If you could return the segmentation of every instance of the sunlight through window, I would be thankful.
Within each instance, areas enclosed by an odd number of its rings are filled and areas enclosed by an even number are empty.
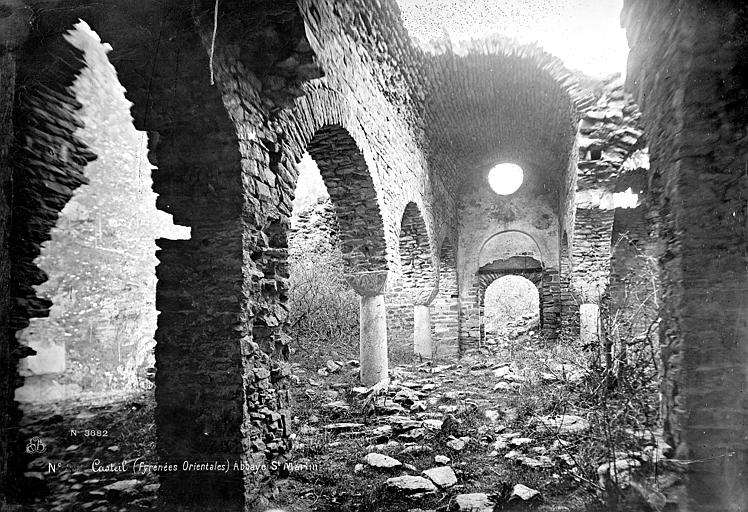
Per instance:
[[[517,191],[523,183],[523,171],[521,167],[515,164],[509,163],[503,163],[497,165],[490,170],[488,174],[488,181],[491,188],[494,192],[500,195],[509,195]]]

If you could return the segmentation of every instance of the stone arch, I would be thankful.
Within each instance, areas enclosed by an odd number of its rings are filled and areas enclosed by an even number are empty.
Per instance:
[[[476,304],[479,323],[479,340],[481,344],[486,340],[485,323],[485,292],[491,284],[502,277],[512,275],[523,277],[531,282],[538,288],[540,320],[541,327],[544,322],[543,300],[544,296],[543,282],[544,272],[542,267],[537,260],[529,260],[536,262],[534,266],[527,266],[527,258],[512,258],[493,261],[481,267],[476,274]]]
[[[404,303],[398,309],[399,316],[409,315],[412,307],[414,353],[422,357],[432,358],[434,354],[430,305],[438,292],[438,272],[433,260],[433,252],[426,224],[419,207],[412,201],[405,205],[401,219],[399,234],[400,278],[402,285]],[[401,317],[397,322],[406,324]]]
[[[156,337],[156,419],[159,459],[166,463],[186,460],[220,459],[270,461],[290,448],[285,420],[277,411],[285,408],[288,397],[282,386],[286,378],[272,364],[268,353],[252,341],[252,322],[262,310],[264,261],[253,260],[269,240],[257,234],[263,222],[258,205],[246,206],[263,163],[268,153],[257,141],[243,140],[240,153],[239,134],[224,102],[227,68],[220,50],[215,53],[216,87],[211,84],[209,56],[189,5],[150,4],[106,6],[85,3],[75,9],[41,9],[25,51],[20,53],[18,82],[27,94],[45,95],[42,100],[31,106],[43,113],[58,111],[51,118],[59,134],[75,128],[75,102],[61,85],[70,84],[81,65],[80,56],[63,43],[62,34],[81,17],[114,48],[110,58],[127,93],[137,130],[148,131],[149,160],[159,167],[153,176],[158,208],[172,214],[176,223],[192,227],[190,240],[158,240],[158,281],[156,307],[160,312]],[[261,491],[260,481],[269,475],[247,473],[162,475],[159,509],[218,510],[234,509],[256,500]],[[42,234],[37,218],[49,217],[64,206],[66,195],[83,181],[79,171],[90,155],[65,134],[66,150],[50,153],[51,163],[45,169],[48,192],[43,198],[47,204],[31,205],[36,215],[26,220]],[[27,254],[12,256],[13,276],[22,291],[25,271],[36,280],[44,276],[27,265],[29,246],[12,244]],[[15,300],[25,308],[44,303]],[[23,137],[16,144],[16,151],[25,150]],[[22,233],[23,226],[16,225],[13,233]],[[15,104],[16,116],[25,108]]]
[[[338,226],[338,234],[344,259],[351,272],[387,270],[387,255],[382,217],[379,210],[376,190],[364,158],[356,143],[346,129],[339,125],[326,125],[315,132],[307,147],[310,154],[317,164],[328,191],[336,215]]]
[[[459,294],[455,236],[446,235],[443,239],[439,253],[439,290],[431,306],[432,326],[432,334],[434,341],[434,355],[438,356],[455,355],[459,349]]]
[[[545,262],[539,244],[532,236],[522,231],[514,230],[508,230],[493,234],[486,240],[479,251],[478,266],[481,268],[495,261],[507,262],[499,264],[505,268],[521,268],[538,264],[544,268]]]
[[[292,201],[298,178],[297,166],[306,150],[316,163],[328,192],[336,220],[337,232],[346,269],[346,280],[361,298],[359,324],[361,379],[366,385],[371,385],[387,377],[388,366],[387,351],[386,312],[384,301],[384,289],[388,274],[389,260],[379,190],[367,159],[349,127],[350,108],[338,93],[317,84],[308,84],[307,94],[296,100],[294,110],[281,112],[278,121],[283,133],[283,143],[271,161],[271,167],[281,182],[279,204],[283,205],[278,214],[278,227],[286,248]],[[274,252],[272,258],[287,260],[287,250]],[[286,299],[283,291],[287,285],[283,280],[279,284],[281,305]]]
[[[298,176],[296,166],[300,161],[307,150],[318,166],[335,211],[340,240],[346,264],[351,273],[387,271],[389,267],[383,217],[381,211],[380,194],[363,152],[348,127],[350,109],[346,101],[336,92],[323,87],[312,87],[307,94],[296,101],[294,111],[284,111],[280,117],[286,140],[281,151],[279,166],[284,172],[278,174],[285,183],[283,188],[293,194]]]
[[[468,346],[481,343],[484,338],[482,308],[485,289],[493,279],[507,274],[528,275],[537,280],[541,299],[540,315],[542,332],[549,340],[558,337],[559,312],[558,297],[560,293],[558,277],[558,271],[550,265],[546,265],[540,246],[531,235],[519,230],[506,230],[490,236],[481,247],[478,258],[480,266],[473,277],[469,292],[469,300],[460,306],[460,319],[461,338]]]
[[[420,210],[415,202],[409,202],[405,207],[402,215],[399,236],[400,269],[404,284],[408,288],[419,290],[419,294],[430,293],[435,288],[438,279],[433,260],[433,253],[426,225]],[[428,298],[421,298],[429,303],[433,297]]]
[[[21,365],[20,373],[25,376],[24,386],[16,391],[16,399],[22,403],[71,398],[84,391],[100,394],[152,387],[146,379],[146,368],[154,366],[153,348],[157,317],[155,305],[155,238],[185,238],[185,230],[170,229],[170,216],[156,210],[155,195],[151,189],[151,169],[146,156],[145,134],[134,129],[129,106],[108,55],[109,50],[84,21],[78,21],[62,37],[81,53],[79,74],[66,90],[78,104],[74,113],[78,121],[71,135],[84,141],[100,157],[81,169],[87,185],[75,190],[70,197],[34,264],[48,273],[49,280],[37,289],[38,294],[48,296],[53,304],[46,320],[32,320],[30,327],[19,334],[20,341],[35,348],[39,354]],[[48,140],[33,131],[27,134],[28,143],[21,148],[23,172],[18,173],[20,197],[27,199],[38,179],[55,179],[60,175],[36,167]],[[34,87],[28,87],[21,100],[48,111],[58,111],[48,95]],[[41,212],[21,200],[15,208],[32,218]],[[29,115],[35,126],[43,126],[48,121],[35,119],[37,112],[23,110],[22,117]]]
[[[531,298],[533,303],[533,310],[537,311],[538,316],[537,320],[539,326],[542,308],[541,307],[541,285],[542,275],[539,273],[523,273],[519,274],[491,275],[489,280],[489,275],[484,275],[482,281],[481,304],[481,328],[483,339],[487,341],[491,334],[496,332],[494,326],[491,321],[490,306],[495,305],[498,301],[494,293],[498,287],[505,285],[501,282],[509,277],[518,278],[528,285],[532,286],[534,291]]]
[[[72,22],[52,32],[44,44],[39,44],[34,35],[15,51],[14,96],[12,92],[9,99],[14,103],[1,105],[3,109],[12,109],[15,136],[10,149],[11,159],[10,170],[8,226],[8,250],[9,312],[7,320],[7,354],[3,355],[3,380],[0,392],[3,412],[0,427],[1,458],[8,463],[0,469],[0,478],[7,476],[4,487],[13,491],[22,487],[19,481],[24,464],[16,448],[23,444],[17,439],[17,425],[23,415],[14,400],[15,389],[24,383],[17,371],[20,360],[37,352],[18,341],[17,332],[29,326],[30,319],[48,316],[52,303],[48,298],[38,296],[34,287],[47,281],[47,274],[34,263],[41,252],[42,244],[48,240],[62,210],[79,186],[88,182],[84,172],[85,165],[97,157],[74,132],[82,124],[77,111],[81,108],[71,87],[83,67],[82,52],[64,39],[64,34],[73,26]],[[17,497],[9,494],[10,501]]]

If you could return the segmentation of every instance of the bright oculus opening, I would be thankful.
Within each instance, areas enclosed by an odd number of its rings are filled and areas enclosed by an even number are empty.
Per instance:
[[[500,195],[509,195],[517,191],[523,183],[524,174],[522,169],[519,165],[511,163],[501,163],[492,168],[488,174],[488,181],[491,188],[494,192]]]

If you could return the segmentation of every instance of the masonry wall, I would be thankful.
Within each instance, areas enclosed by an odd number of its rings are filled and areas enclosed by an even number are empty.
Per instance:
[[[12,149],[14,137],[13,108],[15,97],[17,49],[20,41],[25,37],[26,21],[17,9],[0,22],[0,32],[2,36],[0,43],[0,373],[2,377],[0,381],[0,507],[5,503],[8,490],[14,483],[14,476],[9,474],[9,464],[13,455],[12,447],[16,444],[15,430],[11,427],[17,423],[19,415],[14,402],[14,395],[17,382],[17,355],[14,334],[9,327],[11,263],[9,253],[9,244],[12,201],[12,168],[9,159]],[[11,471],[16,469],[11,464]]]
[[[451,238],[447,238],[442,242],[439,265],[439,290],[431,306],[432,332],[435,353],[436,357],[452,358],[457,355],[459,348],[459,310],[460,306],[458,277],[454,244]]]
[[[568,274],[568,291],[564,291],[561,323],[572,335],[578,332],[579,305],[586,303],[599,304],[607,294],[611,270],[610,266],[612,235],[616,205],[616,199],[614,195],[619,178],[624,173],[624,164],[631,155],[643,146],[640,114],[631,95],[625,93],[620,79],[614,78],[604,85],[601,95],[597,102],[585,111],[579,124],[576,145],[578,151],[576,177],[567,183],[574,187],[568,207],[573,204],[573,216],[567,211],[564,216],[565,232],[571,244]]]
[[[635,95],[642,111],[650,152],[650,179],[662,222],[658,228],[665,245],[660,263],[663,298],[660,332],[665,375],[663,386],[665,431],[677,457],[694,461],[687,476],[686,493],[678,509],[686,511],[738,511],[748,509],[748,488],[744,482],[748,469],[748,443],[745,436],[748,414],[745,388],[748,378],[748,268],[745,251],[748,222],[745,199],[748,194],[748,146],[744,128],[748,123],[748,65],[745,58],[748,47],[748,9],[744,3],[732,2],[719,3],[671,1],[657,3],[627,0],[622,17],[631,49],[627,88]]]
[[[459,219],[459,239],[457,255],[458,280],[460,284],[460,320],[461,346],[468,347],[477,346],[480,339],[479,314],[480,288],[477,273],[482,265],[497,259],[520,255],[508,253],[512,248],[503,242],[497,249],[502,258],[490,256],[484,249],[496,234],[508,231],[516,231],[529,240],[529,247],[533,247],[532,254],[546,270],[555,272],[557,283],[558,255],[558,219],[555,210],[555,194],[543,191],[544,178],[537,169],[531,168],[525,169],[525,181],[518,191],[508,196],[499,196],[488,187],[485,176],[478,176],[463,193]],[[549,306],[556,301],[556,297],[548,297]]]

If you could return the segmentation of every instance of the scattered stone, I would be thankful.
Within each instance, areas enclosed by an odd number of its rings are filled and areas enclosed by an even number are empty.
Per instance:
[[[410,405],[419,399],[419,398],[416,392],[406,387],[404,387],[393,397],[393,401],[400,404]]]
[[[364,457],[364,462],[370,466],[382,469],[391,469],[396,468],[402,466],[402,463],[396,459],[383,454],[377,453],[369,453]]]
[[[572,467],[576,465],[576,463],[571,455],[567,453],[563,453],[559,455],[559,458],[564,461],[567,465],[572,466]]]
[[[354,467],[354,472],[355,474],[359,473],[363,471],[365,466],[361,463],[357,463]]]
[[[66,451],[74,451],[78,449],[80,445],[71,445],[66,448]]]
[[[552,416],[538,417],[537,419],[541,424],[559,434],[574,434],[584,432],[590,428],[590,423],[585,419],[579,416],[573,415],[560,415],[558,416]]]
[[[524,465],[532,468],[549,467],[553,467],[552,461],[546,456],[542,456],[537,459],[531,457],[523,456],[519,456],[515,458],[519,462]]]
[[[337,412],[344,412],[349,410],[350,406],[344,401],[340,400],[337,400],[332,402],[327,403],[322,406],[324,408],[333,410]]]
[[[399,442],[391,440],[386,443],[381,444],[369,445],[365,448],[368,451],[378,451],[376,452],[394,449],[400,446]]]
[[[433,482],[423,477],[419,476],[406,475],[404,476],[390,478],[386,480],[386,487],[409,494],[435,492],[437,489]]]
[[[324,377],[328,376],[328,372],[326,368],[320,368],[317,370],[317,374]]]
[[[552,451],[556,451],[564,447],[570,446],[570,442],[561,439],[557,439],[552,443],[551,448]]]
[[[515,437],[511,439],[510,438],[509,443],[513,446],[521,446],[529,444],[533,442],[533,438],[519,437]]]
[[[509,365],[505,365],[495,369],[492,372],[495,378],[502,378],[511,373],[511,369]]]
[[[493,512],[494,504],[485,493],[471,493],[469,494],[463,494],[457,495],[455,499],[458,511],[463,512]]]
[[[405,413],[406,411],[401,405],[388,398],[382,403],[375,403],[376,410],[384,414],[396,414]]]
[[[309,378],[308,381],[311,386],[315,386],[316,387],[321,386],[322,383],[312,378]]]
[[[330,373],[334,373],[338,371],[344,366],[342,362],[338,362],[333,360],[328,360],[326,363],[326,370]]]
[[[502,382],[497,383],[493,388],[494,391],[509,391],[514,389],[513,385],[507,382],[502,381]]]
[[[339,393],[337,391],[333,390],[326,390],[323,392],[323,396],[327,399],[331,400],[335,400],[339,397]]]
[[[547,372],[542,372],[541,371],[540,376],[542,382],[547,383],[558,382],[559,380],[555,374]]]
[[[392,427],[389,425],[382,425],[371,430],[370,434],[374,436],[388,436],[392,434]]]
[[[418,470],[417,469],[414,465],[406,463],[403,463],[402,468],[408,471],[414,472]]]
[[[104,486],[103,488],[108,491],[121,492],[127,492],[133,489],[139,482],[139,480],[133,479],[127,480],[120,480],[108,485]]]
[[[527,501],[540,496],[540,492],[534,489],[528,487],[522,484],[516,484],[513,488],[512,492],[509,499],[519,498],[524,501]]]
[[[456,451],[460,451],[464,449],[466,444],[466,443],[463,439],[459,438],[455,438],[450,440],[445,444],[449,447],[449,448]]]
[[[367,395],[370,391],[370,389],[366,387],[353,387],[351,391],[354,395],[361,396]]]
[[[147,493],[156,493],[160,487],[160,483],[153,483],[142,486],[143,491]]]
[[[425,428],[419,428],[415,428],[407,431],[397,436],[401,439],[405,441],[416,441],[422,438],[426,435],[427,431]]]
[[[417,400],[410,407],[410,411],[413,412],[419,412],[426,411],[427,409],[427,405],[423,401]]]
[[[486,410],[484,414],[485,414],[485,416],[490,422],[495,423],[499,421],[500,415],[499,411],[493,410]]]
[[[389,420],[393,427],[400,431],[414,429],[422,426],[424,422],[405,416],[391,416]]]
[[[521,452],[519,452],[516,450],[511,450],[511,451],[504,455],[504,458],[511,460],[513,460],[523,456]]]
[[[422,386],[422,390],[425,391],[431,391],[437,388],[437,385],[432,383],[427,383]]]
[[[634,469],[640,467],[642,463],[637,460],[625,458],[627,459],[616,459],[613,464],[608,462],[598,467],[597,471],[599,483],[601,487],[606,488],[609,482],[613,480],[619,488],[627,488],[631,482],[631,474]]]
[[[443,426],[443,422],[442,420],[432,419],[425,419],[422,423],[425,428],[429,430],[436,431],[437,431],[441,430]]]
[[[419,445],[418,444],[414,445],[407,446],[402,450],[400,451],[399,455],[405,455],[409,454],[413,455],[426,453],[430,453],[433,451],[431,447],[426,445]]]
[[[360,423],[346,422],[339,422],[341,423],[336,423],[325,425],[324,429],[331,431],[345,431],[356,430],[366,426]]]
[[[422,474],[428,478],[440,488],[447,488],[457,484],[457,478],[451,466],[439,466],[424,471]]]

